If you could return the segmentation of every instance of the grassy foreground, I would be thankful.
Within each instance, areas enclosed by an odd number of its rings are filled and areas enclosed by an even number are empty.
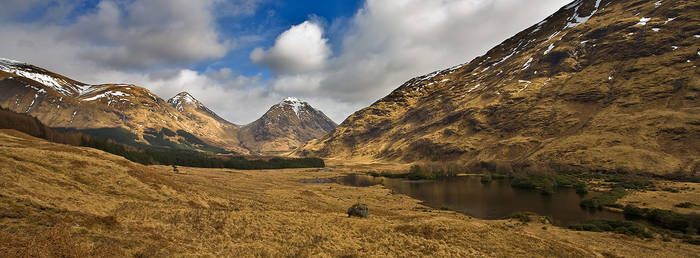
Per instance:
[[[304,179],[332,177],[352,172],[354,167],[337,165],[330,173],[305,169],[247,171],[224,169],[179,168],[180,174],[173,174],[172,168],[164,166],[143,166],[120,157],[92,149],[51,143],[10,130],[0,130],[0,257],[98,256],[137,257],[162,256],[330,256],[360,257],[371,256],[548,256],[639,256],[643,257],[694,256],[700,253],[700,247],[677,242],[664,242],[658,239],[647,240],[610,233],[578,232],[556,227],[544,227],[538,222],[523,224],[517,221],[484,221],[450,211],[433,210],[406,196],[395,194],[380,186],[357,188],[332,184],[302,184],[297,181]],[[368,204],[371,214],[368,219],[350,218],[345,214],[348,207],[359,202]]]

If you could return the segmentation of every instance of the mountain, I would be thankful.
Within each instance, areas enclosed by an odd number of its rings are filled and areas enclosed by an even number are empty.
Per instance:
[[[288,152],[295,149],[310,140],[322,137],[335,128],[337,125],[323,113],[309,105],[308,103],[293,97],[288,97],[281,102],[272,106],[261,118],[249,124],[242,127],[239,135],[242,143],[247,148],[260,153],[281,153]]]
[[[187,149],[194,149],[217,152],[228,151],[243,155],[258,154],[272,154],[265,151],[272,150],[277,153],[284,148],[278,146],[284,145],[289,150],[300,146],[311,137],[319,137],[333,129],[322,122],[317,116],[327,119],[323,113],[312,108],[306,103],[299,102],[297,120],[264,118],[244,127],[233,124],[220,117],[188,93],[183,92],[166,101],[144,88],[135,85],[123,84],[111,84],[91,85],[73,80],[39,67],[17,61],[0,58],[0,105],[16,112],[32,115],[48,126],[108,137],[123,143],[134,144],[145,144],[164,148]],[[285,131],[295,135],[286,136]],[[245,136],[245,142],[238,139]],[[286,124],[274,124],[279,121]]]
[[[698,175],[700,168],[700,76],[697,68],[700,49],[700,1],[577,0],[567,5],[546,19],[510,38],[471,62],[411,79],[380,100],[350,116],[326,137],[313,141],[296,151],[296,155],[365,160],[389,160],[406,162],[429,161],[451,161],[468,163],[475,168],[497,168],[507,171],[565,169],[638,173]]]

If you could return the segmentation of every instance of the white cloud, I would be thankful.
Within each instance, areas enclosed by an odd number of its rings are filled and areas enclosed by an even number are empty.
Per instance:
[[[223,57],[230,47],[229,43],[220,40],[216,30],[212,13],[213,1],[165,0],[133,1],[120,5],[115,2],[104,0],[99,3],[95,11],[80,17],[75,23],[61,28],[63,32],[59,39],[82,45],[86,41],[92,43],[92,47],[84,49],[80,54],[84,58],[105,65],[122,69],[136,69],[149,68],[155,66],[171,66],[175,64],[184,64],[214,58]]]
[[[306,100],[339,123],[351,113],[381,98],[410,78],[471,60],[511,36],[550,15],[571,0],[524,1],[520,0],[398,0],[394,1],[368,0],[348,22],[329,42],[340,42],[333,57],[322,25],[317,21],[308,21],[292,27],[281,34],[270,48],[255,50],[249,57],[257,63],[265,65],[277,72],[272,79],[264,79],[260,76],[245,77],[228,68],[198,72],[188,69],[192,64],[220,57],[230,51],[234,42],[250,45],[260,41],[261,37],[238,35],[222,38],[214,23],[217,13],[229,15],[252,15],[258,0],[238,0],[232,3],[222,0],[187,1],[143,0],[122,1],[102,0],[96,9],[79,17],[72,22],[55,23],[70,5],[60,5],[52,10],[48,18],[28,23],[15,23],[5,17],[0,18],[0,35],[7,35],[0,42],[0,56],[29,62],[88,83],[132,83],[149,88],[165,99],[181,91],[188,91],[223,117],[237,123],[247,123],[259,117],[273,104],[288,96],[295,96]],[[18,4],[11,9],[19,13],[32,8]],[[40,0],[18,1],[28,5],[46,3]],[[7,14],[9,9],[0,10],[0,16]]]
[[[386,1],[382,0],[367,0],[363,7],[353,17],[348,31],[343,37],[340,54],[328,60],[322,71],[312,71],[313,76],[297,75],[293,81],[287,76],[281,76],[273,83],[277,90],[291,91],[302,97],[331,99],[319,105],[321,110],[334,109],[338,106],[355,107],[364,107],[384,96],[410,78],[469,61],[485,52],[516,33],[540,21],[566,4],[571,0],[551,0],[533,1],[511,0],[437,0],[433,1],[411,0]],[[332,118],[339,122],[357,109],[347,109],[329,113]],[[298,87],[293,85],[316,85],[318,78],[322,78],[317,87]],[[309,79],[307,83],[301,80],[305,78]],[[292,86],[284,87],[287,82]]]
[[[0,56],[30,63],[87,83],[95,84],[106,83],[130,83],[148,88],[164,99],[171,97],[181,91],[188,91],[224,118],[237,123],[247,123],[257,118],[282,97],[270,92],[259,76],[245,77],[228,68],[206,71],[202,73],[185,68],[193,63],[222,56],[229,50],[230,44],[220,38],[213,20],[216,12],[223,12],[227,15],[248,15],[258,0],[227,1],[217,0],[192,1],[184,0],[174,1],[156,0],[116,1],[104,0],[99,2],[94,10],[77,17],[74,22],[66,22],[65,17],[60,17],[67,5],[60,5],[46,11],[46,15],[35,22],[14,22],[10,19],[4,20],[0,17],[0,35],[11,35],[0,40]],[[26,12],[47,3],[43,1],[18,1],[27,5],[16,5],[16,13]],[[244,36],[239,41],[255,41],[256,37]],[[222,4],[228,9],[222,10],[216,9]],[[60,12],[53,12],[57,7],[61,7]],[[238,9],[237,2],[244,4]],[[54,19],[63,21],[57,23]]]
[[[331,53],[330,47],[327,44],[328,39],[323,37],[323,29],[316,22],[306,21],[298,25],[293,26],[278,36],[273,47],[267,50],[260,48],[255,48],[250,55],[251,60],[256,63],[265,65],[277,72],[282,73],[296,73],[316,70],[323,67],[324,63]]]
[[[188,69],[175,70],[155,76],[131,76],[131,80],[136,84],[141,85],[153,91],[163,98],[167,99],[182,91],[186,91],[202,102],[219,115],[234,123],[241,124],[246,124],[258,118],[272,105],[280,101],[283,97],[269,92],[262,84],[259,76],[249,77],[234,74],[229,70],[225,68],[220,70],[204,74]]]

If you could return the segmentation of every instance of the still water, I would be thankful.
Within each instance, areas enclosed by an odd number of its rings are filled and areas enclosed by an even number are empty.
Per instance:
[[[496,180],[487,184],[482,184],[479,176],[463,176],[441,180],[428,180],[414,181],[370,176],[366,175],[348,175],[337,179],[337,182],[346,185],[365,187],[378,184],[382,184],[396,193],[404,194],[423,201],[425,205],[435,208],[441,208],[446,207],[481,219],[499,219],[519,211],[529,211],[552,217],[555,225],[566,226],[595,219],[601,219],[624,220],[623,214],[606,211],[592,211],[580,208],[579,204],[582,199],[591,195],[581,197],[572,189],[560,189],[552,195],[544,195],[537,191],[513,188],[509,179]]]

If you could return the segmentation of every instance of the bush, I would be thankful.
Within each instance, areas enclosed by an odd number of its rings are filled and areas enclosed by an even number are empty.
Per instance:
[[[653,223],[665,228],[682,231],[686,230],[690,225],[689,219],[681,214],[671,211],[667,210],[653,209],[646,215],[647,219]]]
[[[615,187],[609,191],[597,196],[591,198],[585,199],[581,201],[580,206],[591,209],[601,209],[605,206],[613,206],[617,200],[625,196],[627,192],[624,188],[620,187]]]
[[[593,220],[581,224],[577,224],[569,226],[569,229],[580,231],[605,232],[614,232],[619,234],[623,234],[632,236],[636,236],[642,238],[653,238],[653,232],[641,224],[633,222],[626,221],[606,220]]]
[[[573,175],[559,174],[531,174],[533,175],[516,176],[511,182],[511,186],[524,189],[537,189],[543,194],[552,194],[559,188],[567,187],[576,189],[579,192],[587,192],[585,183]]]
[[[693,234],[696,233],[698,226],[700,226],[700,215],[696,214],[681,214],[669,210],[653,209],[641,208],[630,205],[626,205],[624,209],[625,218],[636,219],[644,219],[659,227],[666,229],[679,231]]]
[[[645,214],[647,213],[648,209],[644,209],[634,206],[627,204],[624,208],[623,214],[624,214],[626,218],[633,219],[637,219],[644,218]]]
[[[537,216],[539,215],[533,212],[523,211],[519,211],[521,212],[516,212],[511,214],[511,215],[505,217],[505,219],[517,219],[525,223],[530,222],[532,221],[531,216]]]
[[[679,203],[673,206],[680,208],[690,208],[694,206],[694,204],[690,202],[682,202],[684,203]]]
[[[458,165],[452,164],[431,164],[427,165],[412,165],[405,177],[411,180],[429,180],[443,178],[453,177],[460,173],[464,171],[464,168]]]
[[[480,178],[481,183],[486,184],[491,183],[493,180],[492,175],[490,173],[486,173],[488,174],[484,174],[481,178],[481,180]]]
[[[680,191],[680,190],[674,188],[666,187],[661,189],[664,191],[675,193],[679,193]]]
[[[638,176],[628,175],[619,175],[607,180],[609,182],[614,182],[616,186],[622,187],[626,189],[643,190],[653,188],[654,184],[650,181],[648,179],[642,178]]]
[[[371,172],[366,172],[366,174],[367,174],[374,177],[378,177],[395,178],[406,178],[408,177],[408,173],[392,173],[384,171],[380,172],[369,171]]]

